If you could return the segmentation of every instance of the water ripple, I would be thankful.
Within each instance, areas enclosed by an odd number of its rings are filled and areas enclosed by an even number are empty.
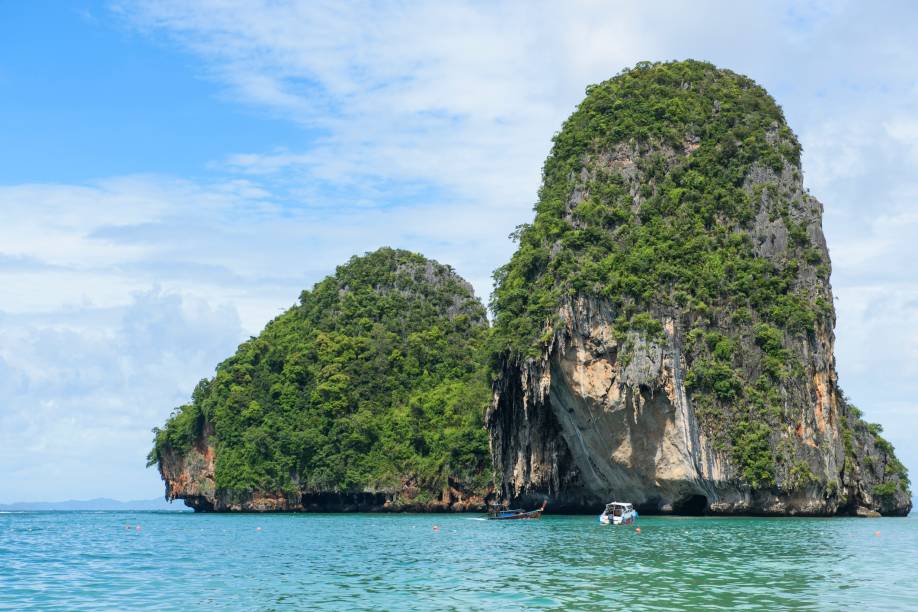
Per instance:
[[[641,534],[630,528],[600,526],[592,517],[549,517],[537,522],[487,522],[460,515],[202,515],[148,512],[50,513],[0,514],[0,609],[176,609],[198,607],[269,610],[302,609],[631,609],[844,609],[859,606],[876,609],[918,608],[918,588],[913,577],[918,549],[918,519],[641,518]]]

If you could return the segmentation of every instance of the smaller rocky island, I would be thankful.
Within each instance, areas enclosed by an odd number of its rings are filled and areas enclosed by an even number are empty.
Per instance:
[[[301,302],[268,324],[262,334],[241,344],[236,354],[219,365],[214,379],[200,381],[189,404],[177,408],[163,428],[155,430],[155,445],[148,458],[165,480],[167,499],[182,499],[196,511],[253,511],[482,510],[492,489],[490,456],[482,417],[490,399],[490,383],[485,365],[488,325],[485,310],[470,286],[449,267],[410,252],[386,248],[355,258],[299,297]]]

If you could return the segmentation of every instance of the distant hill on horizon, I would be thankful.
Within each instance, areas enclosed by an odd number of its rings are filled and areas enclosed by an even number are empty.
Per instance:
[[[192,511],[181,503],[171,503],[162,498],[139,500],[123,501],[107,498],[97,498],[88,500],[71,500],[51,502],[17,502],[6,504],[0,504],[0,511],[50,511],[73,510],[119,510],[123,511],[140,510],[156,510],[182,512],[183,511]]]

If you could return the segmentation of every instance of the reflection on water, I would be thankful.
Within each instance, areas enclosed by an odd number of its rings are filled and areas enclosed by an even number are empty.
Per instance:
[[[918,608],[918,581],[914,580],[918,547],[918,519],[706,518],[641,517],[641,534],[629,527],[600,526],[594,517],[547,516],[541,521],[486,522],[467,515],[200,515],[165,513],[72,512],[0,514],[0,608],[184,608],[206,606],[241,609],[317,608],[434,609],[598,608],[614,609],[707,608]]]

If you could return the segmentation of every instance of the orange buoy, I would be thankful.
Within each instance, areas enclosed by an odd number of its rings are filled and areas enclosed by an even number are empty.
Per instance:
[[[881,533],[880,531],[875,531],[874,535],[877,537],[880,537]]]
[[[636,529],[636,533],[641,533],[641,531],[640,527],[637,527]]]

